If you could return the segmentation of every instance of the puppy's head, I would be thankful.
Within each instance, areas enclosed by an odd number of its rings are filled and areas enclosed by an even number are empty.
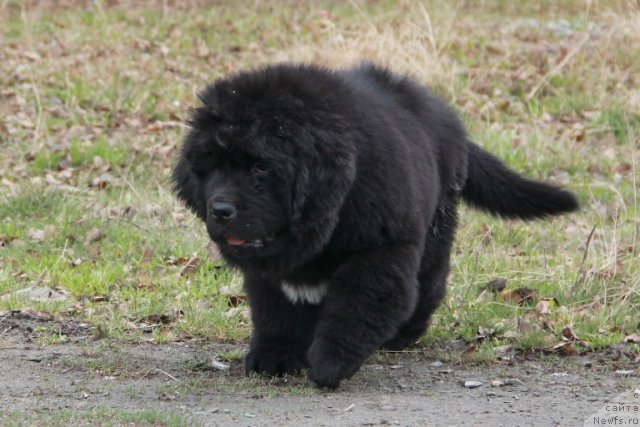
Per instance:
[[[219,246],[226,259],[233,261],[288,255],[299,261],[319,250],[328,240],[338,220],[338,213],[354,179],[355,171],[355,156],[350,131],[345,122],[341,103],[327,94],[332,92],[326,86],[332,75],[324,70],[305,67],[280,66],[242,74],[214,83],[200,94],[202,105],[193,111],[190,123],[192,128],[187,136],[173,174],[175,189],[178,195],[206,224],[209,235]]]

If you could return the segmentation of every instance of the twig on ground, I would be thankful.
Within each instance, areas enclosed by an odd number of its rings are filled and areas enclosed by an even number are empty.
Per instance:
[[[158,368],[155,368],[155,371],[159,372],[174,380],[178,382],[182,382],[180,380],[168,373]]]
[[[575,283],[574,282],[574,287],[573,291],[575,291],[578,287],[583,285],[583,284],[586,279],[586,269],[584,268],[586,261],[591,242],[597,226],[594,225],[587,239],[585,249],[579,270],[579,274],[577,279]]]
[[[338,414],[342,414],[347,412],[354,408],[355,407],[355,403],[353,403],[343,410],[339,412],[338,413]]]

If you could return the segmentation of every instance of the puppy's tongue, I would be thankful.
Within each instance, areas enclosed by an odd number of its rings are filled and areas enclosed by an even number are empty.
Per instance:
[[[235,246],[239,246],[245,243],[245,240],[240,239],[234,236],[229,236],[226,238],[226,242],[230,245]]]

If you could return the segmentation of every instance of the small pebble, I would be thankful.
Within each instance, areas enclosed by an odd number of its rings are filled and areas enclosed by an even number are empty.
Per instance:
[[[482,384],[481,382],[477,381],[465,381],[464,383],[464,387],[467,388],[476,388],[481,386]]]
[[[212,368],[216,370],[225,371],[229,369],[231,365],[220,362],[219,362],[215,360],[212,360],[210,365],[211,367]]]
[[[439,361],[436,361],[428,365],[432,368],[438,368],[443,366],[444,365],[443,362]]]
[[[209,410],[196,412],[197,415],[205,415],[217,413],[219,410],[219,408],[213,408]]]

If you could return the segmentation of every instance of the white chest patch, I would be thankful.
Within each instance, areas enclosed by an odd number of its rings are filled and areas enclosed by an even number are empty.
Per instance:
[[[327,293],[328,287],[328,283],[323,283],[313,286],[293,285],[283,282],[282,285],[282,290],[289,301],[295,304],[298,303],[306,303],[314,305],[319,305]]]

